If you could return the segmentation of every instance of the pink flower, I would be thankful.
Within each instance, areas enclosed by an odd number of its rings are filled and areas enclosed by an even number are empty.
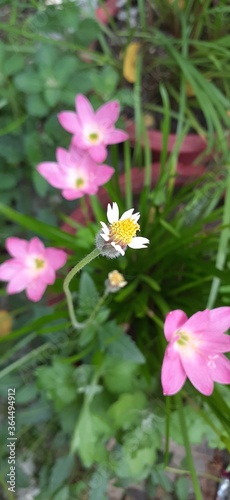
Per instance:
[[[206,310],[196,313],[188,319],[185,313],[181,310],[174,310],[167,315],[164,326],[164,333],[166,338],[169,343],[166,349],[162,367],[161,378],[164,395],[172,395],[178,392],[184,384],[187,376],[198,391],[207,396],[212,393],[214,386],[214,381],[224,384],[230,384],[230,362],[222,353],[230,351],[230,336],[223,333],[229,329],[230,325],[230,307],[221,307],[211,310]]]
[[[118,118],[120,111],[119,101],[112,101],[102,105],[95,113],[88,99],[84,95],[80,94],[76,98],[76,109],[77,113],[65,111],[59,113],[58,118],[60,123],[66,130],[74,135],[72,142],[74,145],[80,149],[87,150],[92,158],[97,162],[103,162],[107,156],[106,146],[110,144],[115,144],[125,141],[128,137],[127,133],[119,129],[115,129],[114,125]]]
[[[114,172],[112,167],[105,165],[97,165],[95,161],[85,152],[72,148],[68,151],[62,148],[57,149],[56,154],[57,162],[44,162],[38,165],[37,169],[42,176],[53,186],[62,190],[62,194],[64,198],[71,200],[82,197],[86,194],[92,195],[97,193],[98,187],[106,183],[110,179]]]
[[[55,271],[62,267],[66,263],[67,255],[64,251],[54,248],[45,248],[42,242],[39,238],[35,237],[28,241],[15,237],[9,237],[6,241],[6,247],[9,253],[13,258],[0,265],[0,280],[8,281],[7,290],[7,294],[14,294],[26,289],[26,294],[29,300],[36,302],[39,301],[44,293],[47,285],[55,283]]]

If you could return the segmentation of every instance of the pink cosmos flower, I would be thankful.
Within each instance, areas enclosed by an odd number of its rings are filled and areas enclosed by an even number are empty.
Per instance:
[[[187,315],[181,310],[174,310],[167,315],[164,326],[164,333],[166,338],[169,343],[166,349],[162,367],[161,378],[164,395],[172,395],[178,392],[184,384],[187,376],[198,391],[207,396],[212,393],[215,381],[224,384],[230,384],[230,362],[222,353],[230,351],[230,336],[223,333],[229,329],[230,325],[230,307],[221,307],[211,310],[206,310],[196,313],[188,319]]]
[[[106,146],[110,144],[114,144],[122,142],[128,138],[128,134],[122,130],[114,128],[114,125],[118,118],[120,111],[119,101],[112,101],[102,105],[95,113],[88,99],[84,95],[80,94],[76,98],[76,109],[77,113],[73,112],[64,111],[58,114],[59,121],[63,128],[74,135],[72,142],[74,145],[80,149],[87,150],[92,158],[97,162],[103,162],[107,156]]]
[[[57,149],[56,154],[57,162],[44,162],[38,165],[37,169],[42,176],[53,186],[62,190],[62,196],[67,199],[71,200],[82,197],[86,194],[92,195],[97,193],[98,187],[106,183],[110,179],[114,172],[112,167],[105,165],[97,165],[95,161],[85,152],[72,148],[68,151],[62,148]]]
[[[15,237],[9,237],[6,241],[6,247],[9,253],[13,258],[0,265],[0,280],[8,281],[7,290],[7,294],[14,294],[26,289],[26,294],[29,300],[36,302],[40,300],[45,291],[47,285],[55,283],[55,271],[62,267],[66,263],[67,255],[64,251],[54,248],[45,248],[42,242],[39,238],[35,237],[28,241]]]

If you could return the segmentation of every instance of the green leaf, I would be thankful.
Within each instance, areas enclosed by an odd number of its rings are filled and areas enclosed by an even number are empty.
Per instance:
[[[42,161],[42,155],[40,143],[40,138],[39,134],[35,132],[30,132],[32,133],[27,133],[24,139],[25,150],[27,158],[29,162],[32,166],[36,166],[38,163]]]
[[[111,97],[114,93],[119,80],[119,78],[118,74],[113,68],[109,67],[105,67],[99,72],[100,71],[93,73],[92,72],[91,79],[93,83],[93,87],[98,94],[105,100],[110,99]]]
[[[112,360],[112,362],[108,357],[107,364],[104,375],[104,383],[109,392],[117,394],[131,392],[133,390],[139,369],[139,366],[135,363],[124,361],[116,361]]]
[[[47,104],[51,107],[53,107],[57,105],[60,100],[61,96],[61,90],[59,89],[46,88],[44,92],[44,97]]]
[[[101,31],[99,24],[93,19],[91,18],[85,18],[79,23],[78,28],[76,34],[76,38],[82,43],[87,45],[91,43],[97,39]]]
[[[5,60],[4,67],[4,73],[8,76],[12,76],[24,67],[24,58],[22,55],[18,54],[13,54],[12,56]]]
[[[132,394],[122,394],[114,404],[110,408],[108,412],[115,424],[116,428],[126,429],[140,420],[140,412],[147,407],[147,400],[145,396],[142,392],[136,392]]]
[[[28,95],[27,98],[26,102],[26,106],[28,113],[32,116],[41,117],[45,116],[49,113],[49,109],[43,98],[38,94],[39,95]]]
[[[91,412],[89,407],[85,406],[82,411],[75,430],[71,446],[72,451],[78,451],[81,459],[83,463],[86,467],[90,467],[95,461],[105,461],[107,453],[105,447],[104,442],[111,434],[111,428],[105,419],[101,416],[99,417]]]
[[[9,163],[14,165],[17,164],[22,160],[24,156],[23,145],[21,138],[16,137],[12,135],[6,135],[8,136],[4,136],[0,137],[0,157],[2,157],[6,159],[8,164]]]
[[[68,486],[64,486],[64,487],[53,496],[52,495],[52,500],[69,500],[71,498],[70,495],[69,487]]]
[[[90,314],[95,307],[98,301],[99,297],[99,295],[95,286],[93,280],[90,275],[86,272],[83,272],[81,275],[79,289],[79,306],[78,313],[83,314],[81,315],[86,315]]]
[[[59,51],[54,45],[48,44],[42,44],[44,45],[39,45],[39,46],[35,54],[35,60],[39,67],[40,65],[40,71],[43,75],[45,71],[50,71],[50,67],[51,69],[59,59],[60,55]]]
[[[32,69],[25,72],[23,72],[17,75],[14,80],[15,85],[17,89],[28,94],[36,94],[42,91],[42,82],[40,81],[38,73],[37,73]]]
[[[10,173],[8,173],[2,172],[1,174],[0,191],[12,189],[17,185],[18,180],[17,175],[14,175],[14,172]]]
[[[123,331],[115,322],[111,321],[102,326],[98,327],[99,338],[101,345],[106,351],[109,356],[114,359],[130,361],[140,364],[145,363],[145,359],[142,353],[138,348],[133,340],[126,334]]]
[[[95,472],[93,474],[89,483],[89,500],[108,500],[107,491],[109,478],[109,474],[107,470],[106,470],[101,466],[99,466]]]
[[[176,482],[175,487],[176,493],[178,500],[186,500],[189,496],[189,484],[188,479],[184,477],[180,477]]]
[[[43,197],[46,196],[47,192],[49,189],[49,185],[47,181],[42,177],[38,171],[34,169],[32,173],[32,179],[34,187],[39,196]]]
[[[50,480],[49,485],[49,492],[50,496],[61,486],[69,477],[72,471],[72,470],[74,463],[74,459],[73,455],[66,455],[68,456],[63,456],[58,458],[54,466],[52,467]]]

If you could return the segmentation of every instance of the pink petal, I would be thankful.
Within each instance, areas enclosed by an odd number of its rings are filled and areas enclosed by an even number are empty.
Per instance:
[[[189,379],[196,389],[203,394],[209,396],[213,391],[214,386],[210,371],[207,365],[207,356],[203,356],[194,350],[187,355],[186,352],[183,356],[181,353],[181,361],[184,369]]]
[[[19,270],[21,270],[23,265],[21,261],[16,259],[11,259],[7,261],[0,265],[0,280],[7,281],[12,279],[14,275],[18,273]]]
[[[77,116],[75,112],[72,112],[64,111],[58,114],[58,118],[59,122],[64,129],[71,133],[78,133],[81,128],[78,117]]]
[[[210,320],[210,326],[212,330],[225,332],[230,328],[230,307],[221,307],[210,310],[209,318]]]
[[[71,200],[78,199],[84,196],[85,194],[86,193],[82,190],[76,190],[72,189],[68,188],[70,189],[65,189],[62,191],[62,195],[64,199]]]
[[[206,309],[207,310],[197,312],[189,318],[183,326],[184,329],[193,333],[198,332],[202,332],[208,329],[206,328],[209,324],[210,310]]]
[[[18,293],[25,289],[32,278],[28,270],[29,269],[22,269],[16,273],[12,278],[9,283],[7,287],[7,293],[9,294],[13,294]]]
[[[201,341],[202,342],[201,346],[201,350],[211,354],[212,353],[216,354],[218,353],[225,352],[229,352],[230,350],[230,336],[226,334],[222,333],[213,333],[205,332],[200,335]]]
[[[29,242],[25,240],[20,238],[14,237],[8,237],[6,241],[6,248],[10,255],[11,255],[14,257],[25,257],[27,253],[28,243]]]
[[[214,381],[224,384],[230,384],[230,362],[226,357],[222,355],[217,355],[219,356],[213,356],[213,360],[209,360],[209,370],[211,370],[211,375]]]
[[[170,341],[174,333],[175,333],[182,328],[187,319],[188,319],[186,314],[181,310],[176,310],[169,312],[166,317],[164,325],[164,333],[167,340]]]
[[[42,297],[47,287],[47,284],[46,284],[41,280],[37,278],[38,279],[34,279],[26,288],[26,295],[28,299],[34,302],[35,302],[39,301]]]
[[[56,276],[54,268],[48,265],[48,266],[45,267],[44,271],[39,274],[39,280],[40,280],[47,285],[49,284],[50,285],[54,283],[56,278]]]
[[[44,255],[45,249],[43,242],[37,237],[33,237],[35,238],[32,238],[30,242],[29,241],[28,252],[30,254],[39,254]]]
[[[119,116],[120,112],[120,106],[118,101],[112,101],[103,105],[97,110],[96,115],[96,120],[99,125],[105,128],[110,127],[116,122]]]
[[[104,144],[98,144],[100,145],[90,147],[88,151],[90,155],[95,161],[99,163],[103,162],[106,158],[107,156],[107,152],[106,148]]]
[[[84,95],[80,94],[78,95],[77,95],[75,103],[78,116],[79,119],[81,124],[88,124],[96,121],[95,118],[95,114],[93,109],[89,101]]]
[[[70,149],[74,148],[82,150],[88,150],[89,146],[82,132],[81,132],[78,134],[74,135],[72,139]]]
[[[65,186],[66,182],[66,178],[64,174],[61,170],[58,164],[53,162],[44,162],[40,164],[37,167],[38,172],[46,179],[49,184],[56,188],[61,189]]]
[[[185,382],[186,378],[186,374],[181,363],[180,357],[178,353],[174,350],[172,346],[168,346],[166,349],[162,366],[161,375],[161,381],[164,395],[172,395],[178,392],[183,386]]]
[[[67,260],[67,253],[62,250],[51,247],[49,248],[47,248],[46,251],[45,255],[47,262],[53,269],[57,270],[64,266]]]
[[[97,170],[97,176],[96,181],[98,186],[100,186],[108,182],[112,176],[114,172],[114,168],[111,167],[106,165],[98,165]]]
[[[60,164],[63,166],[68,168],[70,163],[70,152],[64,149],[64,148],[59,147],[56,151],[56,156],[58,164]]]
[[[118,129],[111,129],[111,131],[106,131],[104,135],[104,141],[106,145],[112,144],[116,144],[124,141],[128,139],[129,137],[127,133],[122,130]]]

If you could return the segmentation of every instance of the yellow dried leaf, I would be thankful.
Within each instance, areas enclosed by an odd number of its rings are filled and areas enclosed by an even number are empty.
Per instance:
[[[0,337],[3,336],[8,335],[12,330],[12,325],[13,321],[11,316],[8,311],[4,310],[0,310]]]
[[[126,50],[123,65],[123,75],[126,80],[130,83],[134,83],[136,79],[136,67],[138,51],[139,51],[141,44],[137,42],[132,42],[127,46]]]

